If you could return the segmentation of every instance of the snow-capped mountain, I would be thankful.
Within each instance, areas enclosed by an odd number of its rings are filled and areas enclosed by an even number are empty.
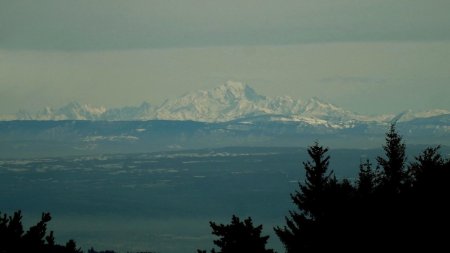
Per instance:
[[[136,106],[128,106],[120,108],[116,108],[110,109],[106,111],[101,116],[101,120],[117,121],[134,120],[149,120],[155,118],[155,111],[153,107],[148,102],[143,102],[140,106],[134,107]]]
[[[243,117],[247,115],[260,114],[266,113],[265,108],[263,105],[267,98],[257,94],[250,86],[240,83],[230,81],[214,89],[206,91],[203,90],[187,94],[177,99],[167,101],[160,106],[156,111],[156,118],[160,119],[179,120],[190,120],[208,122],[221,122]]]
[[[102,116],[108,110],[104,107],[95,107],[88,105],[81,105],[76,102],[72,102],[58,109],[55,109],[48,107],[34,115],[22,111],[18,116],[19,119],[49,120],[70,120],[74,119],[79,120],[99,120]],[[24,115],[24,118],[19,117]]]
[[[317,98],[312,98],[305,101],[286,96],[276,97],[268,97],[260,95],[248,85],[238,82],[228,81],[227,83],[211,90],[189,93],[177,99],[167,101],[155,110],[155,118],[159,119],[178,120],[190,120],[206,122],[224,122],[237,119],[266,115],[283,116],[282,120],[302,121],[303,120],[311,122],[311,119],[319,119],[323,121],[330,121],[338,123],[350,121],[361,118],[360,116],[331,104],[324,102]],[[278,117],[272,117],[272,120],[278,120]]]
[[[304,100],[286,96],[272,97],[260,95],[248,85],[237,82],[228,82],[214,89],[192,92],[155,106],[145,102],[140,105],[110,109],[81,104],[74,102],[57,109],[47,108],[35,114],[24,111],[0,119],[0,155],[13,157],[19,154],[33,156],[37,154],[54,156],[73,154],[145,152],[178,149],[197,149],[230,146],[306,146],[318,140],[334,147],[355,148],[380,147],[384,134],[391,122],[397,122],[398,129],[409,143],[421,145],[450,145],[450,112],[445,110],[435,110],[424,112],[405,111],[396,115],[384,115],[370,116],[357,114],[316,98]],[[18,118],[24,121],[13,121]]]
[[[439,109],[435,109],[435,110],[426,111],[416,112],[409,110],[402,112],[394,117],[393,121],[404,122],[409,121],[420,118],[429,118],[444,115],[449,115],[450,111],[446,110]]]
[[[323,101],[318,98],[311,98],[307,100],[295,99],[289,96],[271,97],[262,96],[249,86],[240,82],[229,81],[224,84],[211,90],[202,90],[186,94],[178,98],[166,101],[157,107],[145,102],[138,106],[132,106],[108,109],[104,107],[96,107],[73,102],[58,109],[48,107],[36,114],[32,114],[22,110],[13,117],[10,115],[3,120],[17,119],[22,120],[102,120],[113,121],[136,120],[187,120],[203,122],[225,122],[233,120],[268,116],[263,118],[273,121],[283,121],[302,122],[312,125],[322,125],[335,128],[345,128],[350,127],[357,123],[371,123],[384,124],[395,121],[403,122],[418,119],[446,115],[450,115],[450,111],[442,110],[436,110],[425,112],[416,112],[408,111],[395,115],[384,115],[372,116],[360,115]]]

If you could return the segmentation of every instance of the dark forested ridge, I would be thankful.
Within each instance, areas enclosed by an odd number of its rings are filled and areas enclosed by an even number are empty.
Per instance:
[[[450,178],[450,162],[447,157],[441,155],[439,146],[427,148],[413,159],[406,156],[406,145],[393,124],[387,133],[382,153],[377,157],[361,161],[358,174],[350,179],[344,179],[337,177],[329,164],[332,159],[329,149],[316,143],[307,149],[309,158],[303,163],[305,179],[291,196],[295,209],[290,211],[283,222],[280,216],[280,225],[274,228],[275,233],[284,246],[286,252],[321,252],[325,251],[364,252],[395,250],[401,252],[414,249],[424,251],[448,250],[446,229],[450,226],[449,208]],[[24,231],[21,212],[19,211],[10,216],[4,214],[0,219],[0,253],[19,252],[82,252],[71,239],[66,244],[58,245],[55,241],[53,232],[47,232],[47,224],[50,220],[50,214],[44,212],[40,222]],[[264,235],[261,225],[254,225],[252,218],[241,219],[233,214],[230,224],[221,224],[210,222],[213,235],[219,237],[212,242],[218,248],[209,250],[199,250],[199,252],[225,253],[230,252],[248,252],[269,253],[275,250],[267,248],[268,235]],[[86,252],[114,252],[112,251],[97,251],[92,248]],[[206,248],[200,244],[198,248]]]

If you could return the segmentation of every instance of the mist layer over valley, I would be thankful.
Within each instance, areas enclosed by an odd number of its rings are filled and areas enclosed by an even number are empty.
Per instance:
[[[244,217],[251,216],[255,221],[264,225],[265,233],[272,235],[268,245],[281,251],[282,247],[273,234],[272,227],[283,222],[283,217],[292,207],[289,194],[298,188],[298,182],[305,180],[301,162],[307,160],[306,148],[242,148],[230,148],[131,154],[101,155],[24,159],[4,159],[0,161],[0,173],[2,201],[0,207],[5,212],[11,212],[17,209],[22,209],[30,222],[36,220],[38,214],[46,210],[51,211],[54,218],[49,227],[58,232],[57,241],[64,241],[74,237],[82,248],[114,249],[120,252],[148,250],[172,253],[193,252],[200,246],[211,246],[212,239],[208,224],[210,220],[225,222],[234,214]],[[380,155],[381,149],[359,150],[355,149],[331,149],[331,168],[338,178],[355,178],[360,162]],[[414,146],[408,150],[409,157],[416,155],[424,147]],[[450,149],[444,147],[443,154],[450,154]]]

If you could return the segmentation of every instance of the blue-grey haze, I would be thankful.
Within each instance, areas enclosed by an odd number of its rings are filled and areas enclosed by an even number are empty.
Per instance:
[[[307,159],[306,149],[302,148],[229,148],[225,149],[126,155],[105,155],[39,159],[1,159],[0,210],[10,213],[19,208],[23,210],[27,225],[39,220],[38,214],[45,210],[50,210],[54,218],[48,228],[54,230],[58,244],[73,238],[86,251],[93,246],[98,250],[113,249],[122,252],[150,250],[165,253],[195,252],[198,248],[211,249],[213,237],[207,221],[227,223],[233,213],[242,217],[251,216],[256,224],[264,224],[264,234],[270,234],[269,247],[275,247],[279,253],[283,249],[272,228],[283,224],[285,215],[293,208],[289,194],[296,190],[298,180],[303,181],[304,175],[301,162]],[[381,150],[346,150],[331,149],[330,167],[338,177],[355,177],[360,161],[380,154]],[[411,157],[418,154],[419,148],[407,149]]]
[[[59,0],[21,1],[0,0],[0,114],[14,113],[20,109],[35,110],[48,106],[59,106],[74,100],[86,103],[111,107],[139,104],[143,101],[158,103],[189,91],[217,86],[230,79],[246,82],[264,95],[290,95],[296,98],[319,97],[351,110],[362,113],[378,113],[397,112],[407,109],[424,110],[434,108],[450,109],[449,95],[450,37],[450,2],[445,0],[421,1],[417,0],[340,0],[289,0],[281,1],[259,0],[205,1],[195,0],[173,1],[131,0],[63,1]]]

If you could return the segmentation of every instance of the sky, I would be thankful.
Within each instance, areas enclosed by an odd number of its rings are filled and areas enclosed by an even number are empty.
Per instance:
[[[216,0],[70,0],[0,0],[0,114],[14,113],[21,109],[33,111],[49,106],[58,107],[72,101],[99,106],[116,107],[128,105],[139,105],[143,100],[157,105],[168,98],[174,98],[190,91],[213,88],[231,80],[245,82],[262,95],[271,96],[286,95],[302,99],[317,97],[355,112],[367,114],[396,113],[409,109],[426,110],[437,108],[450,110],[450,42],[450,0],[281,0]]]

